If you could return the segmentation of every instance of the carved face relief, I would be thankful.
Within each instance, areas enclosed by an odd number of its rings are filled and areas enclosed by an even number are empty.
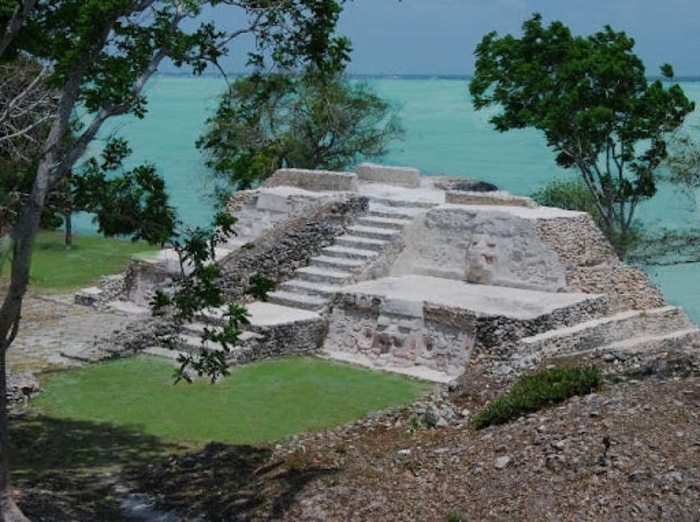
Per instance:
[[[493,279],[493,274],[499,259],[499,252],[498,243],[492,238],[484,234],[474,233],[471,238],[470,245],[466,253],[466,258],[465,277],[468,282],[485,284],[490,283]]]

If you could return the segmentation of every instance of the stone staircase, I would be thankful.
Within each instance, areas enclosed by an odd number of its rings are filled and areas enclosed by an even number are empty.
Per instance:
[[[243,364],[249,362],[286,355],[312,352],[320,348],[326,333],[326,322],[318,313],[285,307],[273,304],[256,302],[248,305],[250,324],[243,327],[236,345],[227,356],[227,360],[230,365]],[[177,348],[172,350],[164,347],[152,347],[143,351],[148,354],[176,360],[179,354],[197,354],[203,351],[217,351],[222,349],[219,344],[201,340],[201,335],[205,328],[215,328],[223,325],[223,309],[215,309],[202,314],[197,321],[186,325],[176,340]]]
[[[586,321],[573,326],[554,329],[540,334],[520,339],[517,352],[526,361],[535,362],[556,357],[586,354],[597,352],[616,352],[641,353],[678,348],[694,340],[700,340],[700,331],[679,307],[668,306],[654,309],[626,311],[609,316]]]
[[[346,233],[338,237],[333,245],[324,248],[319,255],[312,258],[308,266],[300,268],[296,271],[296,278],[284,282],[278,290],[268,294],[268,302],[279,305],[313,311],[323,311],[333,295],[344,285],[352,281],[355,276],[370,264],[395,241],[401,237],[403,228],[412,221],[423,205],[412,202],[393,201],[391,205],[381,201],[370,201],[368,214],[357,219],[355,224],[349,227]]]

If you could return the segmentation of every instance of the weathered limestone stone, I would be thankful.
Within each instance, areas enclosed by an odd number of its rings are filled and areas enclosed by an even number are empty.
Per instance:
[[[561,262],[566,268],[567,291],[609,294],[613,311],[653,309],[664,306],[666,301],[660,290],[653,284],[648,276],[640,267],[627,265],[618,259],[609,243],[588,214],[581,213],[576,216],[537,221],[537,229],[539,237],[556,252]]]
[[[289,212],[288,198],[286,196],[277,194],[270,192],[263,192],[261,191],[258,196],[256,206],[257,210],[279,212],[286,214]]]
[[[504,191],[471,191],[451,190],[446,192],[445,199],[446,203],[465,205],[511,206],[531,208],[535,208],[538,206],[531,198],[520,196],[516,196]]]
[[[659,308],[666,302],[641,269],[620,262],[609,244],[587,214],[537,206],[531,200],[500,192],[465,192],[462,181],[421,178],[417,170],[365,164],[356,173],[280,169],[263,188],[233,194],[227,209],[237,217],[237,237],[216,257],[224,268],[220,281],[227,299],[242,300],[253,276],[262,274],[277,284],[297,276],[302,292],[329,294],[330,305],[321,314],[301,319],[293,308],[266,306],[268,322],[254,326],[229,360],[233,364],[324,348],[331,356],[446,382],[462,373],[467,364],[482,365],[507,375],[525,368],[534,355],[594,350],[631,341],[655,349],[700,335],[683,314]],[[157,258],[134,260],[125,276],[75,297],[90,305],[104,300],[106,295],[146,303],[154,287],[166,288],[179,267],[172,252],[162,251]],[[377,231],[356,224],[360,219],[401,229],[401,235],[373,257],[343,249],[325,249],[346,233],[372,239]],[[331,286],[315,287],[300,268],[319,261],[320,266],[357,266],[356,259],[369,257],[352,277]],[[140,338],[147,340],[155,336],[147,330]],[[663,328],[664,336],[654,335]]]
[[[504,361],[514,355],[514,341],[528,335],[574,324],[604,315],[609,311],[606,296],[569,293],[555,293],[480,285],[425,276],[408,275],[368,281],[345,287],[333,300],[326,349],[365,357],[378,366],[390,365],[396,367],[420,366],[455,376],[463,372],[466,363],[475,357],[482,361]]]
[[[220,282],[228,299],[239,299],[248,288],[251,277],[259,274],[278,284],[290,278],[297,268],[308,265],[310,258],[320,252],[321,248],[332,244],[335,238],[344,232],[346,227],[359,216],[367,212],[368,202],[367,198],[350,193],[344,193],[344,197],[316,201],[316,205],[308,207],[304,214],[286,219],[247,243],[246,247],[235,250],[220,261],[223,271]]]
[[[264,187],[288,186],[301,188],[312,191],[357,191],[357,177],[354,173],[346,172],[338,172],[319,170],[295,169],[279,169],[264,183]]]
[[[74,303],[85,306],[93,306],[97,304],[101,299],[103,292],[100,288],[96,287],[88,287],[77,292],[74,296]]]
[[[416,273],[483,284],[550,291],[556,292],[566,287],[565,268],[559,261],[555,251],[538,237],[536,220],[544,215],[536,209],[519,209],[517,213],[491,207],[474,207],[458,205],[443,205],[431,210],[408,231],[410,238],[408,246],[398,259],[392,274]]]
[[[357,177],[361,180],[400,186],[410,188],[419,188],[421,183],[420,176],[420,172],[416,168],[394,167],[367,163],[363,163],[356,168]]]

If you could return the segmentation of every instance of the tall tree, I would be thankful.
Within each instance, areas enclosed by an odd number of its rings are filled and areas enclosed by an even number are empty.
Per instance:
[[[0,64],[0,144],[0,234],[4,235],[8,233],[23,202],[31,190],[38,160],[41,156],[43,143],[48,132],[48,125],[57,108],[55,93],[45,85],[50,72],[36,60],[21,55],[13,60]]]
[[[643,63],[633,51],[634,41],[623,32],[616,32],[607,25],[602,31],[587,37],[573,36],[565,25],[556,21],[545,27],[539,14],[535,14],[523,24],[523,35],[519,38],[509,35],[500,38],[495,32],[486,35],[476,49],[475,74],[469,85],[475,110],[497,105],[501,110],[489,119],[498,131],[532,127],[543,132],[548,146],[555,151],[557,164],[565,168],[576,168],[593,198],[603,230],[620,255],[624,254],[638,204],[656,194],[659,164],[667,157],[667,136],[680,126],[694,107],[679,85],[665,86],[661,80],[648,82]],[[674,75],[670,65],[660,68],[664,79]]]
[[[169,59],[176,65],[189,67],[196,73],[202,72],[208,64],[218,62],[233,39],[244,34],[254,34],[258,51],[250,58],[256,66],[263,67],[267,56],[275,56],[290,62],[317,60],[330,41],[328,16],[338,9],[342,0],[18,0],[1,0],[0,19],[4,25],[0,42],[0,58],[15,58],[21,55],[33,56],[49,66],[51,74],[48,85],[57,91],[58,108],[49,123],[49,131],[43,143],[32,190],[17,218],[11,234],[12,263],[9,284],[0,309],[0,521],[26,520],[12,499],[9,470],[6,362],[6,353],[19,331],[23,298],[28,287],[30,262],[38,225],[49,191],[68,176],[104,123],[111,117],[127,114],[144,117],[148,109],[143,88],[165,59]],[[222,30],[209,23],[196,24],[196,19],[205,6],[217,6],[221,17],[235,29]],[[79,107],[86,123],[66,145],[72,122]]]
[[[206,165],[212,174],[216,199],[224,202],[232,190],[251,188],[268,177],[280,167],[339,170],[353,165],[364,159],[378,159],[386,154],[389,142],[403,136],[403,130],[395,110],[366,84],[350,81],[344,73],[350,58],[351,44],[345,37],[332,35],[341,11],[340,7],[329,1],[320,1],[317,6],[326,23],[312,29],[315,40],[305,47],[305,54],[313,58],[303,62],[291,61],[284,55],[272,55],[274,71],[262,74],[258,71],[251,75],[239,78],[231,83],[227,92],[223,94],[216,114],[207,120],[207,129],[197,144],[204,154]]]
[[[268,177],[280,167],[340,170],[356,164],[363,160],[380,158],[386,154],[389,143],[404,134],[397,115],[389,103],[377,95],[365,84],[350,81],[341,73],[334,71],[329,74],[308,71],[300,74],[282,72],[244,77],[235,80],[224,95],[214,117],[208,119],[206,133],[198,140],[197,145],[205,154],[205,163],[212,173],[219,200],[225,200],[232,190],[250,188]]]

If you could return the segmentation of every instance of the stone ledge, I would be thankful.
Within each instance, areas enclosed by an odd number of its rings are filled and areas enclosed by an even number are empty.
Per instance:
[[[478,205],[501,206],[516,206],[530,208],[537,208],[538,206],[531,198],[520,196],[515,196],[503,191],[483,192],[475,192],[451,190],[446,192],[446,203],[464,205]]]
[[[368,163],[363,163],[357,167],[356,172],[359,180],[374,182],[411,188],[419,188],[421,185],[421,179],[419,169],[402,167],[394,167]]]
[[[356,174],[348,172],[339,172],[319,170],[295,169],[279,169],[264,183],[264,187],[290,186],[318,192],[323,191],[357,191],[357,178]]]

